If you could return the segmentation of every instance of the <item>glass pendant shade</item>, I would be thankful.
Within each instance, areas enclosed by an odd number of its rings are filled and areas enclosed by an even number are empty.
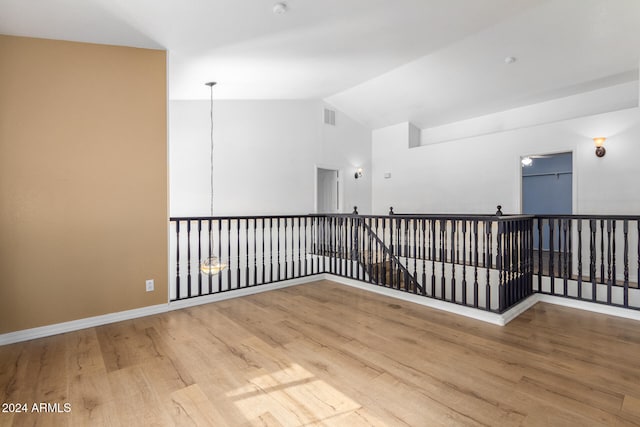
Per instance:
[[[205,259],[201,264],[201,273],[206,274],[214,275],[218,273],[226,268],[226,264],[220,262],[217,256],[212,256]]]

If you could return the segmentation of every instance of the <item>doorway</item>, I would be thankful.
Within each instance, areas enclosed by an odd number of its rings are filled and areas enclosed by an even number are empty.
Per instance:
[[[572,214],[573,199],[572,194],[573,181],[572,158],[572,152],[555,154],[529,156],[522,158],[522,213],[532,215],[568,215]],[[541,234],[538,230],[538,222],[534,223],[533,243],[534,255],[534,265],[539,267],[538,261],[541,257],[543,270],[549,270],[550,257],[554,257],[554,265],[561,265],[560,250],[566,242],[563,241],[563,234],[557,231],[560,223],[555,222],[552,246],[551,243],[549,221],[545,219],[537,219],[542,222]],[[571,248],[567,246],[569,253],[565,254],[571,264]],[[554,252],[549,252],[553,246]]]
[[[340,213],[340,195],[339,170],[326,168],[316,167],[316,213]]]
[[[572,214],[572,186],[573,182],[572,159],[572,152],[555,154],[528,156],[522,159],[530,159],[530,162],[522,162],[522,214],[555,215]]]

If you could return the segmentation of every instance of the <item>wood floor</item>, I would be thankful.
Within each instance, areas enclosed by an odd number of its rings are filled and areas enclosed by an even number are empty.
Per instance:
[[[195,425],[202,426],[424,426],[459,425],[510,426],[613,426],[640,425],[640,323],[540,303],[503,328],[329,282],[323,281],[7,346],[0,347],[0,403],[29,405],[27,413],[0,412],[1,426],[102,426]],[[49,402],[61,413],[32,413],[33,403]],[[65,412],[64,403],[70,404],[70,412]]]

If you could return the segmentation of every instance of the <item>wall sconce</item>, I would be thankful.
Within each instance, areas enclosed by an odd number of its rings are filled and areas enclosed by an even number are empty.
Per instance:
[[[357,179],[362,177],[363,169],[361,168],[357,168],[357,169],[354,176],[356,180]]]
[[[596,156],[599,157],[604,157],[606,153],[606,151],[603,145],[606,139],[605,137],[595,137],[597,138],[593,138],[594,143],[596,147],[595,152]]]

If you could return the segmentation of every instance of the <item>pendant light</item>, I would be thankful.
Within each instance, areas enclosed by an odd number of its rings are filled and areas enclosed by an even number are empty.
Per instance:
[[[210,87],[210,215],[212,218],[214,214],[213,205],[213,186],[214,182],[213,171],[213,150],[214,146],[213,139],[213,87],[217,82],[208,82],[204,84]],[[226,264],[220,262],[219,258],[209,253],[210,256],[203,261],[202,262],[200,268],[202,273],[211,275],[215,275],[226,268]],[[209,247],[213,249],[213,226],[209,231]]]

